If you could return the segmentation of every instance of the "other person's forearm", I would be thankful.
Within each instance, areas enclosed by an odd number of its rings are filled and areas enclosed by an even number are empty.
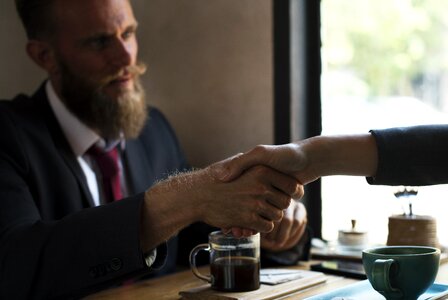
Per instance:
[[[302,184],[306,184],[315,180],[323,176],[334,175],[345,175],[374,176],[376,172],[378,161],[377,147],[375,139],[371,134],[359,134],[357,135],[325,136],[318,136],[292,143],[277,146],[265,145],[260,145],[245,153],[239,154],[229,159],[214,170],[214,176],[223,181],[230,181],[235,179],[247,169],[256,165],[264,165],[275,169],[286,174],[293,176]]]
[[[357,135],[325,136],[314,137],[299,143],[308,157],[308,164],[311,171],[318,177],[333,175],[346,175],[369,176],[374,176],[376,172],[378,161],[377,147],[374,137],[370,134],[361,134]]]

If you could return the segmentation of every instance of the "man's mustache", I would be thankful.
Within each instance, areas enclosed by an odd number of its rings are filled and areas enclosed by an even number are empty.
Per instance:
[[[142,62],[138,62],[137,64],[126,67],[115,74],[114,75],[110,75],[102,79],[101,82],[100,86],[104,86],[115,80],[117,80],[123,77],[124,76],[129,76],[129,75],[135,79],[136,78],[137,78],[145,73],[147,69],[146,64]]]

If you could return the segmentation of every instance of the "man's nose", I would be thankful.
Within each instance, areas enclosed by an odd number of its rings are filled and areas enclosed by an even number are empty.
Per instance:
[[[118,68],[120,68],[125,67],[131,65],[134,59],[135,55],[135,44],[129,41],[117,40],[115,44],[114,50],[111,59],[111,63]]]

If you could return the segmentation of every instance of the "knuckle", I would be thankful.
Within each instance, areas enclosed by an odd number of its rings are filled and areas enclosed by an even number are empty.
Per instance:
[[[266,233],[272,230],[270,224],[271,222],[262,218],[258,215],[254,213],[250,219],[250,223],[253,228],[260,232]]]
[[[297,197],[298,195],[300,198],[302,193],[303,195],[303,187],[299,182],[295,181],[293,185],[291,196],[295,196]]]
[[[300,222],[299,221],[300,226],[304,226],[308,224],[308,220],[309,219],[305,218]]]
[[[274,193],[268,190],[263,193],[262,198],[264,199],[272,205],[279,209],[284,210],[288,208],[290,206],[291,202],[291,197],[288,195],[276,193]]]
[[[297,199],[301,199],[304,195],[304,189],[303,185],[299,184],[297,187],[295,194],[294,193],[294,198]]]
[[[230,159],[231,162],[235,162],[236,161],[244,155],[244,153],[240,152],[236,154],[232,157]]]
[[[253,153],[258,155],[262,155],[266,152],[267,148],[265,145],[258,145],[254,147],[251,151]]]
[[[286,217],[282,219],[283,224],[287,226],[288,227],[297,226],[299,224],[299,220],[294,219],[290,218],[286,218]]]
[[[294,180],[289,180],[285,187],[286,187],[286,191],[285,192],[289,194],[291,196],[297,193],[297,191],[299,188],[299,184]]]
[[[282,220],[283,216],[283,211],[281,210],[276,210],[272,213],[274,213],[274,217],[273,221],[278,221]]]
[[[290,206],[291,202],[291,197],[287,196],[288,195],[283,195],[279,197],[280,203],[279,202],[280,207],[278,207],[282,209],[286,209]]]
[[[269,221],[266,221],[264,224],[264,232],[268,232],[267,233],[272,231],[274,228],[274,223]]]

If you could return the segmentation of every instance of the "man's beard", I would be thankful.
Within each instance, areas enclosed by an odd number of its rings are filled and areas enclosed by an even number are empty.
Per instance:
[[[61,86],[62,100],[68,109],[85,124],[99,134],[102,138],[111,140],[118,139],[124,135],[125,138],[136,138],[140,133],[147,119],[147,107],[145,99],[145,93],[138,77],[145,72],[146,68],[144,64],[140,63],[126,69],[133,77],[134,86],[132,90],[127,89],[123,89],[119,96],[113,97],[106,95],[102,90],[108,83],[117,78],[119,74],[113,75],[103,79],[99,82],[92,83],[74,74],[69,69],[65,64],[61,62]]]

